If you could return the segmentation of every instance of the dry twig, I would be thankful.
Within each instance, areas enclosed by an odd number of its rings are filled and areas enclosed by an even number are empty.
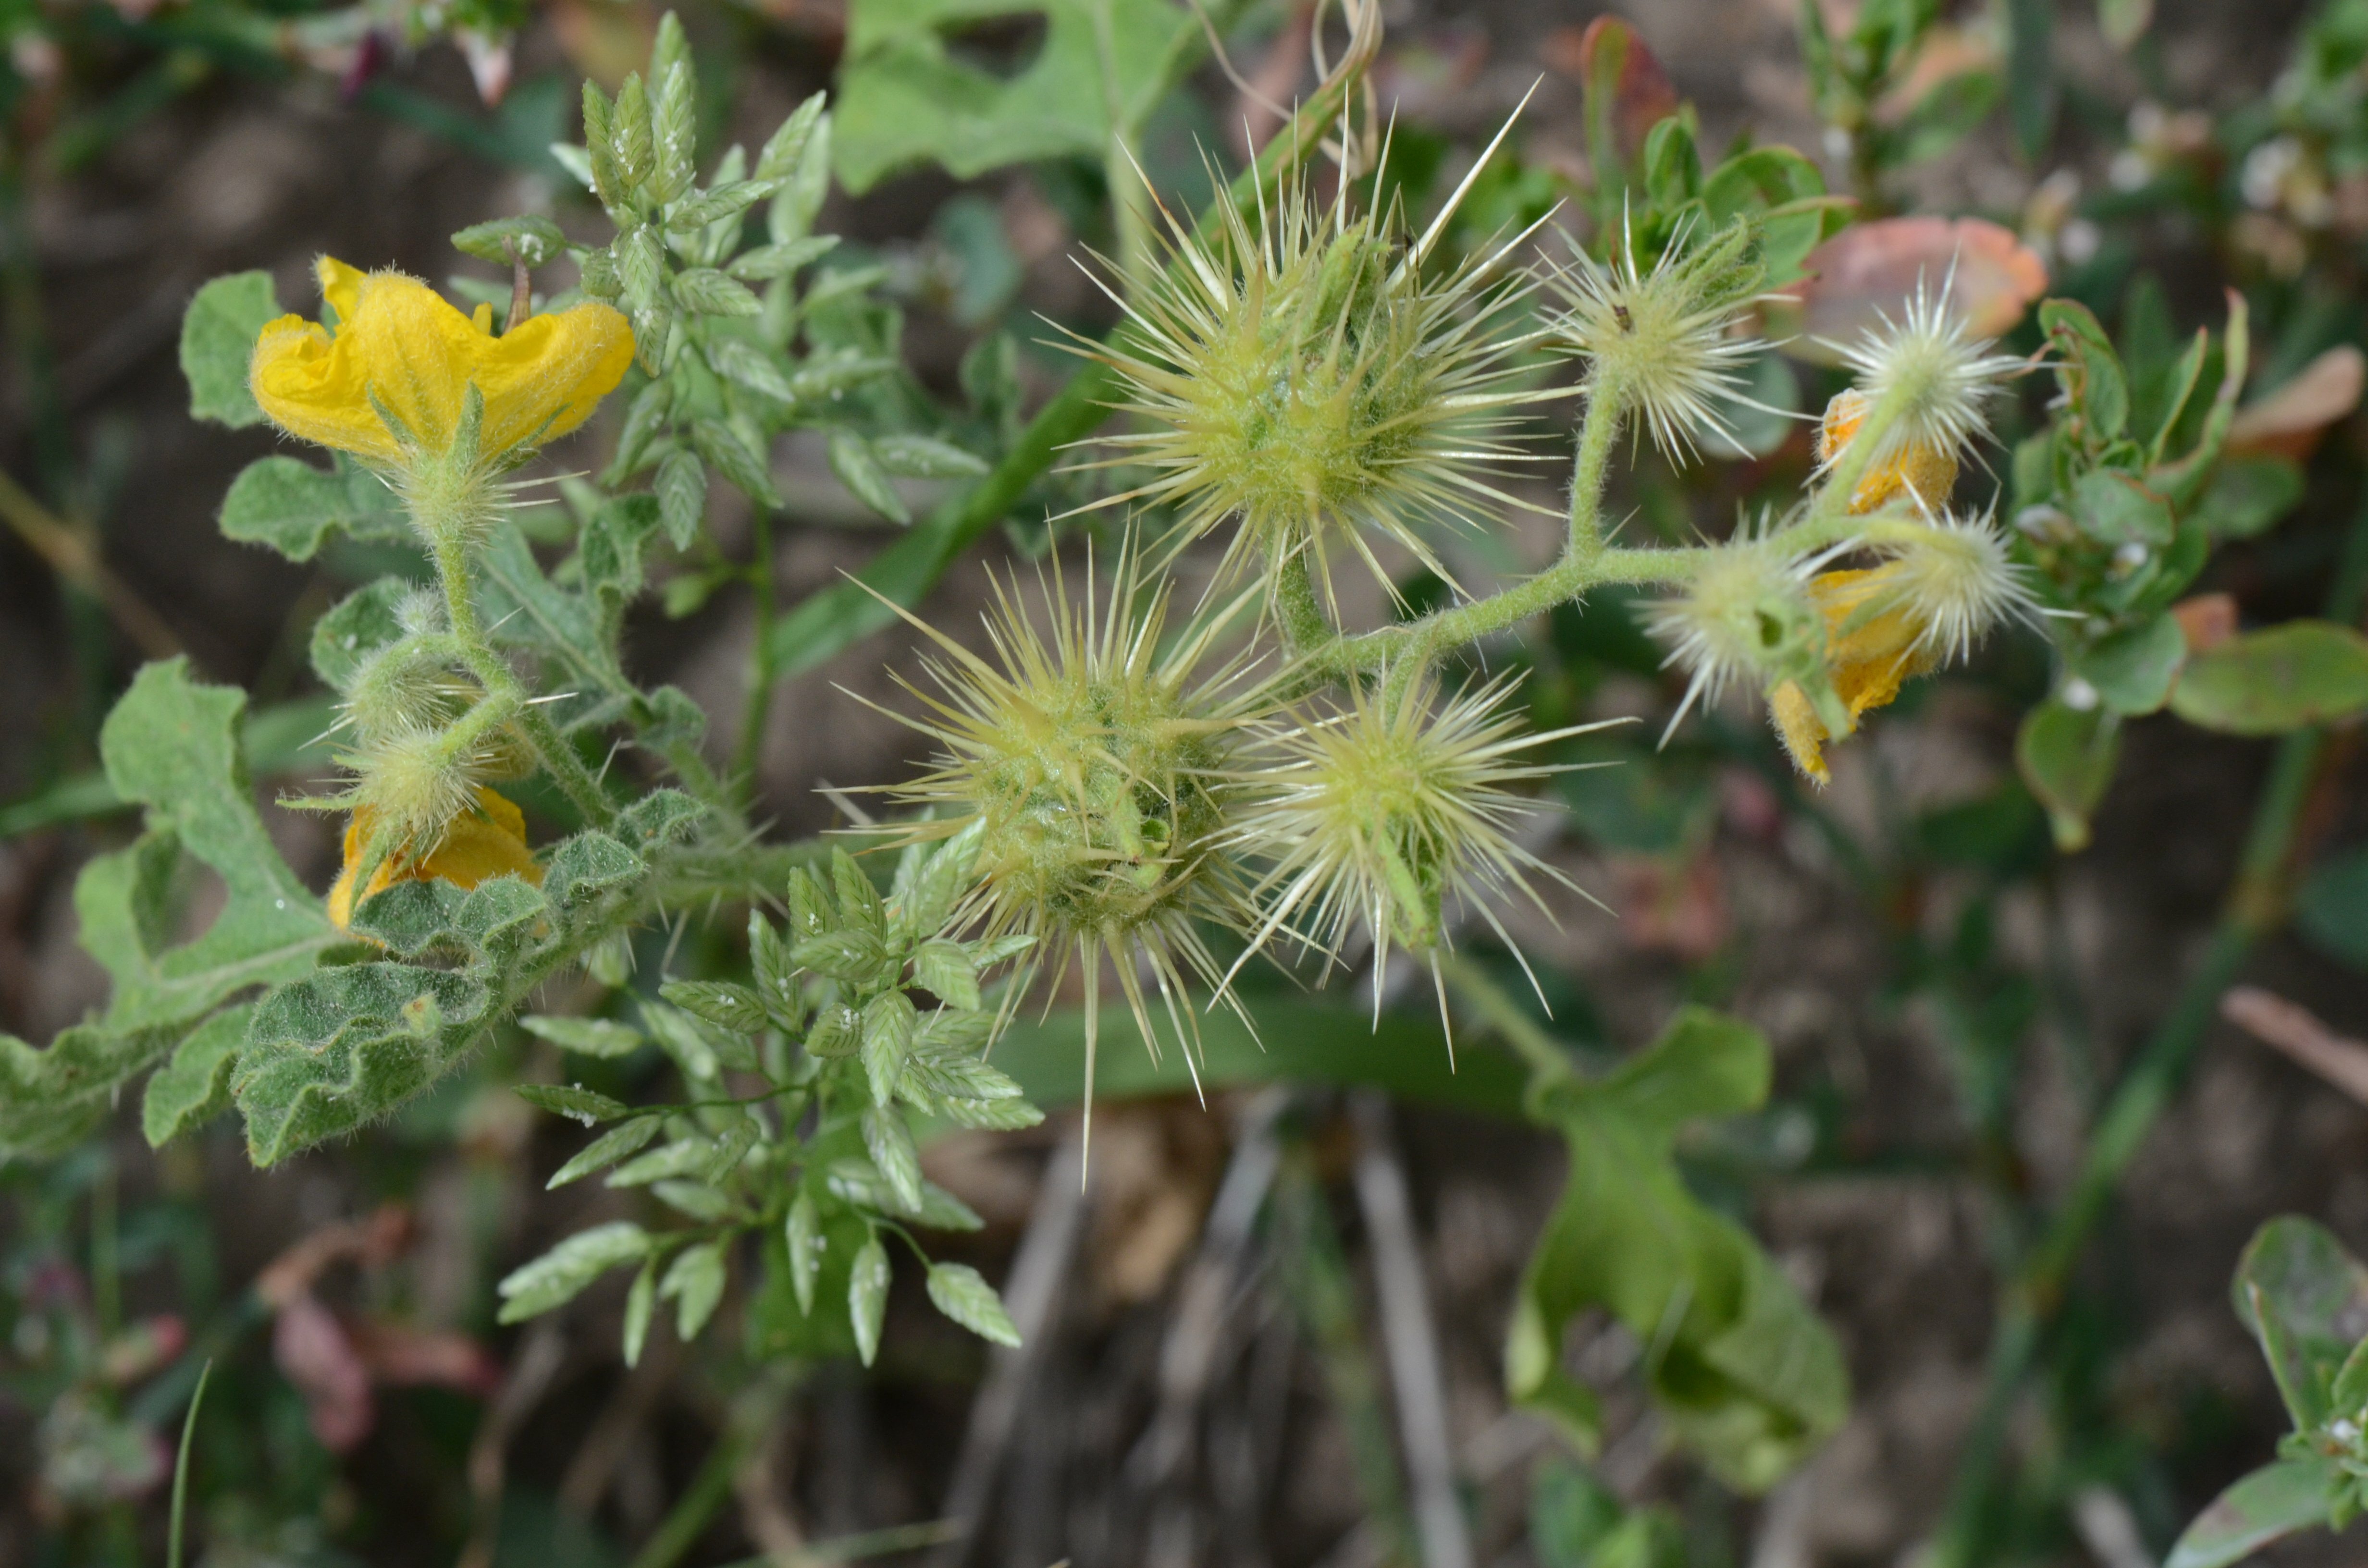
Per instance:
[[[2368,1104],[2368,1044],[2334,1032],[2306,1008],[2259,987],[2240,986],[2230,989],[2221,1002],[2222,1016],[2362,1103]]]

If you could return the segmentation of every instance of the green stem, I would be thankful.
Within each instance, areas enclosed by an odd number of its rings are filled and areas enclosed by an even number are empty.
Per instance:
[[[753,561],[749,576],[757,605],[756,632],[750,652],[741,726],[730,778],[740,800],[752,802],[756,790],[758,753],[776,678],[772,642],[765,633],[774,620],[776,608],[771,515],[760,506],[752,521]]]
[[[480,649],[484,644],[469,578],[469,562],[465,541],[458,528],[431,528],[425,530],[433,540],[433,556],[446,604],[448,618],[453,635],[468,647]]]
[[[1519,1055],[1531,1071],[1531,1089],[1578,1078],[1579,1070],[1565,1052],[1510,994],[1471,960],[1452,951],[1441,951],[1440,960],[1442,975],[1479,1013],[1485,1024]]]
[[[1605,490],[1610,454],[1620,428],[1625,391],[1616,375],[1600,363],[1588,388],[1587,406],[1575,454],[1568,517],[1567,558],[1590,559],[1602,550],[1600,509]]]
[[[1797,534],[1801,528],[1816,528],[1822,535],[1839,524],[1850,524],[1850,502],[1898,417],[1898,403],[1878,399],[1869,407],[1861,423],[1828,467],[1807,519],[1788,534]]]
[[[2042,1332],[2061,1304],[2073,1270],[2122,1176],[2180,1087],[2217,1013],[2219,1000],[2257,943],[2283,925],[2302,816],[2326,754],[2327,732],[2313,727],[2288,734],[2278,744],[2237,871],[2205,954],[2100,1115],[2069,1192],[2002,1296],[1983,1411],[1959,1465],[1943,1523],[1927,1562],[1930,1568],[1965,1568],[1977,1560],[1987,1525],[1997,1516],[1993,1499],[2008,1415],[2038,1353]],[[2368,496],[2364,494],[2327,603],[2327,619],[2348,625],[2358,617],[2368,581]]]
[[[570,743],[533,701],[507,663],[480,639],[471,636],[462,639],[462,651],[469,666],[487,693],[487,704],[507,704],[541,762],[589,825],[605,827],[615,819],[616,809]]]
[[[1691,577],[1711,553],[1704,548],[1677,549],[1600,549],[1588,558],[1565,557],[1542,572],[1490,597],[1433,614],[1412,623],[1339,639],[1317,656],[1336,674],[1375,671],[1386,665],[1421,667],[1450,649],[1476,642],[1603,585],[1682,582]]]
[[[695,1545],[713,1516],[731,1493],[733,1481],[753,1443],[749,1435],[728,1426],[677,1503],[632,1562],[632,1568],[671,1568]]]
[[[1307,558],[1307,551],[1304,547],[1287,557],[1278,570],[1273,599],[1281,631],[1295,653],[1321,656],[1339,637],[1320,606]]]

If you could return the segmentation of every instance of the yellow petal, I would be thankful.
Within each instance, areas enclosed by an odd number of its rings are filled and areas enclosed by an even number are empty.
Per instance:
[[[380,466],[400,466],[410,455],[381,410],[427,455],[450,450],[470,385],[475,384],[485,404],[479,451],[486,459],[573,431],[620,381],[634,351],[626,318],[605,303],[586,302],[557,314],[536,316],[500,338],[490,335],[491,311],[482,308],[473,321],[419,280],[392,271],[366,275],[324,256],[316,265],[326,302],[338,319],[335,334],[290,315],[273,323],[258,336],[249,381],[264,411],[292,435],[350,452]]]
[[[544,444],[574,430],[586,422],[600,400],[619,384],[633,359],[633,336],[625,316],[607,304],[589,301],[560,312],[535,315],[497,338],[483,339],[474,378],[486,402],[484,446],[488,454],[527,443]]]
[[[1827,621],[1829,639],[1826,662],[1829,680],[1853,722],[1866,712],[1895,701],[1904,682],[1928,672],[1936,665],[1939,652],[1922,642],[1922,630],[1903,608],[1878,608],[1898,569],[1889,566],[1820,574],[1810,585],[1810,593]],[[1770,716],[1790,754],[1804,774],[1822,784],[1829,777],[1822,755],[1822,744],[1833,738],[1803,688],[1788,680],[1769,692]]]
[[[486,340],[467,316],[421,281],[395,273],[373,273],[362,281],[353,318],[338,331],[335,347],[351,354],[363,386],[426,452],[441,453],[451,447],[478,346]],[[366,396],[363,408],[375,413]]]
[[[1768,698],[1771,720],[1782,741],[1803,773],[1820,785],[1828,781],[1829,773],[1822,756],[1822,744],[1828,737],[1805,693],[1795,682],[1785,681],[1770,691]]]
[[[442,880],[466,890],[499,875],[513,874],[539,886],[543,875],[525,840],[524,822],[518,808],[499,794],[481,787],[477,795],[478,814],[461,816],[451,824],[439,846],[423,862],[415,875],[421,880]]]
[[[282,429],[305,439],[347,451],[383,466],[400,460],[402,450],[369,403],[363,368],[348,344],[333,339],[327,329],[290,314],[268,324],[259,335],[250,365],[250,388],[259,405]]]
[[[1862,474],[1852,494],[1849,510],[1853,516],[1873,513],[1904,493],[1926,507],[1938,510],[1947,506],[1960,469],[1953,453],[1919,443],[1908,443]],[[1817,453],[1820,462],[1830,463],[1847,447],[1861,426],[1871,404],[1863,392],[1847,388],[1830,401],[1820,426]]]
[[[358,301],[359,290],[366,275],[359,270],[333,257],[324,255],[315,261],[315,271],[324,302],[335,313],[339,324],[351,322]]]
[[[513,874],[539,886],[544,875],[526,842],[523,815],[515,804],[490,789],[478,788],[474,811],[452,822],[437,847],[422,860],[415,858],[412,845],[402,846],[381,861],[366,886],[357,892],[355,882],[361,860],[378,824],[378,812],[365,806],[355,811],[343,838],[343,865],[327,896],[327,914],[339,929],[348,929],[355,906],[402,881],[442,880],[466,890],[499,875]]]

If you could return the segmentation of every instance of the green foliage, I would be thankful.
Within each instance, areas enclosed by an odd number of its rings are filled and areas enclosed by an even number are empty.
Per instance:
[[[2301,933],[2324,952],[2355,968],[2368,968],[2368,851],[2356,846],[2327,857],[2313,869],[2295,894],[2295,920]]]
[[[260,328],[282,313],[269,273],[252,271],[214,278],[198,290],[185,314],[179,347],[180,366],[190,388],[192,415],[235,428],[262,424],[266,418],[248,388],[248,367]]]
[[[1115,135],[1131,141],[1200,40],[1200,24],[1182,7],[1098,4],[1096,0],[1036,0],[1027,5],[983,7],[973,0],[857,0],[849,8],[846,59],[841,70],[837,173],[849,190],[861,193],[888,175],[922,161],[934,161],[962,178],[1008,165],[1064,156],[1106,157]],[[948,47],[948,33],[975,19],[1041,17],[1045,29],[1042,49],[1017,74],[1005,77],[966,61]]]
[[[2170,608],[2203,568],[2214,539],[2277,501],[2216,491],[2222,453],[2248,358],[2247,314],[2233,296],[2217,392],[2205,405],[2194,398],[2214,347],[2202,332],[2181,356],[2160,352],[2126,365],[2093,313],[2075,301],[2048,300],[2038,312],[2054,348],[2059,397],[2048,426],[2016,449],[2012,476],[2018,554],[2040,589],[2061,671],[2057,693],[2025,717],[2016,750],[2024,780],[2047,809],[2059,847],[2077,850],[2088,842],[2089,819],[2110,785],[2118,758],[2119,720],[2170,708],[2183,719],[2217,729],[2260,722],[2256,733],[2294,727],[2269,717],[2249,722],[2242,710],[2280,684],[2324,692],[2331,682],[2299,676],[2291,659],[2262,674],[2233,643],[2192,658]],[[2293,699],[2284,710],[2300,712],[2307,704]],[[2153,423],[2132,428],[2140,414]]]
[[[1873,0],[1859,7],[1839,35],[1827,27],[1827,14],[1812,0],[1804,0],[1798,10],[1800,47],[1818,119],[1845,137],[1861,192],[1873,197],[1886,176],[1912,164],[1943,154],[1985,118],[2006,86],[1998,71],[1980,64],[1921,84],[1921,94],[1907,105],[1896,102],[1944,8],[1934,0]],[[2030,146],[2029,120],[2049,89],[2044,31],[2033,49],[2024,22],[2029,7],[2017,1],[2010,30],[2017,51],[2006,74],[2014,81],[2018,126]]]
[[[867,1364],[876,1352],[891,1268],[883,1237],[894,1234],[919,1251],[906,1226],[976,1229],[977,1216],[922,1176],[912,1119],[1008,1130],[1042,1119],[1012,1078],[981,1058],[998,1015],[976,984],[978,975],[1016,955],[1010,944],[958,940],[942,933],[969,881],[979,835],[969,832],[934,846],[905,848],[885,899],[845,850],[833,855],[826,880],[798,868],[783,891],[792,917],[786,936],[759,912],[748,923],[758,984],[670,981],[641,1006],[642,1029],[606,1020],[532,1018],[526,1027],[572,1051],[616,1057],[655,1039],[693,1094],[687,1104],[629,1106],[581,1086],[524,1085],[519,1095],[553,1114],[609,1127],[550,1178],[554,1187],[607,1170],[609,1187],[643,1187],[692,1224],[626,1237],[613,1225],[569,1239],[504,1282],[506,1322],[555,1308],[606,1269],[643,1259],[656,1267],[654,1301],[675,1301],[679,1336],[696,1338],[719,1304],[741,1237],[757,1237],[768,1283],[751,1301],[749,1335],[768,1346],[831,1345],[836,1334],[810,1322],[825,1300]],[[928,1296],[948,1317],[986,1338],[1011,1344],[1017,1335],[990,1286],[967,1266],[929,1264]],[[767,1087],[752,1098],[724,1098],[723,1072],[759,1074]],[[637,1358],[649,1307],[628,1312],[627,1355]],[[827,1293],[816,1294],[834,1260],[851,1258]]]
[[[193,682],[182,660],[145,667],[106,722],[100,742],[109,780],[121,798],[145,805],[145,830],[133,845],[93,859],[74,890],[82,943],[109,973],[114,994],[100,1017],[67,1028],[44,1051],[0,1036],[0,1156],[37,1157],[70,1147],[102,1114],[118,1087],[165,1060],[219,1009],[259,987],[302,974],[342,938],[274,848],[255,809],[237,739],[245,694]],[[154,1124],[170,1132],[212,1104],[226,1023],[206,1031],[187,1064],[176,1059]],[[201,936],[177,943],[188,858],[212,868],[226,889],[223,907]]]
[[[2272,734],[2349,717],[2368,708],[2368,639],[2350,628],[2316,620],[2297,620],[2229,639],[2191,659],[2169,698],[2171,710],[2189,722],[2207,729],[2248,735]]]
[[[2016,760],[2023,780],[2046,811],[2057,846],[2069,853],[2086,847],[2090,836],[2089,822],[2112,782],[2119,756],[2121,728],[2118,715],[2099,706],[2078,710],[2061,699],[2050,699],[2027,713],[2017,736]]]
[[[1847,1376],[1833,1338],[1745,1231],[1691,1196],[1672,1161],[1672,1140],[1686,1122],[1754,1109],[1766,1096],[1770,1068],[1766,1042],[1750,1028],[1703,1010],[1684,1011],[1654,1045],[1598,1083],[1547,1082],[1533,1093],[1537,1114],[1564,1131],[1571,1165],[1563,1197],[1525,1272],[1507,1348],[1507,1384],[1514,1400],[1554,1417],[1585,1447],[1596,1441],[1600,1421],[1595,1396],[1560,1368],[1563,1326],[1589,1306],[1606,1309],[1645,1346],[1645,1382],[1665,1420],[1726,1483],[1747,1491],[1764,1491],[1841,1423],[1847,1412]]]
[[[2368,1506],[2368,1270],[2324,1227],[2304,1218],[2271,1220],[2255,1234],[2241,1258],[2231,1287],[2235,1310],[2260,1345],[2295,1429],[2280,1444],[2278,1461],[2255,1471],[2227,1489],[2188,1528],[2167,1560],[2167,1568],[2223,1568],[2297,1530],[2322,1525],[2340,1530]]]
[[[1663,1506],[1629,1507],[1586,1470],[1563,1460],[1539,1466],[1533,1480],[1530,1513],[1530,1544],[1543,1568],[1681,1568],[1689,1561],[1679,1522],[1672,1511]]]
[[[245,1120],[250,1156],[262,1165],[376,1119],[430,1085],[508,1017],[533,988],[610,931],[636,917],[652,867],[643,850],[604,832],[588,829],[552,849],[540,890],[513,876],[497,877],[465,892],[445,881],[402,881],[356,909],[355,931],[388,950],[390,959],[326,969],[278,988],[259,1002],[232,1088]]]
[[[240,473],[224,498],[218,524],[232,540],[265,544],[293,562],[310,561],[333,528],[359,540],[398,540],[410,538],[410,530],[394,499],[383,483],[342,457],[334,470],[325,472],[295,458],[274,456],[257,460]]]

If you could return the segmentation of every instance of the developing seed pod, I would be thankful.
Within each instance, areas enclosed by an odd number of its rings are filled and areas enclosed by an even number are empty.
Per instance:
[[[1820,568],[1848,547],[1838,547],[1803,557],[1787,554],[1780,534],[1747,533],[1711,552],[1702,567],[1679,596],[1655,602],[1646,609],[1648,628],[1670,650],[1664,664],[1679,665],[1691,676],[1684,697],[1662,737],[1663,744],[1697,701],[1714,702],[1732,683],[1764,692],[1790,681],[1837,735],[1850,733],[1850,720],[1826,676],[1827,622],[1811,585]]]
[[[1572,241],[1573,265],[1556,271],[1553,284],[1565,305],[1550,330],[1559,347],[1588,359],[1587,391],[1590,400],[1611,395],[1622,416],[1633,413],[1672,462],[1692,458],[1699,445],[1717,440],[1742,453],[1723,410],[1726,403],[1750,404],[1739,369],[1769,347],[1742,329],[1746,310],[1766,277],[1749,221],[1739,219],[1705,243],[1691,248],[1681,232],[1648,269],[1639,267],[1632,233],[1623,229],[1610,263],[1598,262]]]
[[[1852,516],[1874,513],[1903,494],[1916,509],[1928,511],[1946,506],[1958,476],[1959,464],[1955,451],[1914,441],[1896,444],[1890,456],[1872,465],[1855,484],[1847,508]],[[1862,426],[1871,402],[1867,394],[1851,387],[1834,395],[1822,416],[1816,442],[1816,459],[1821,469],[1831,469]]]
[[[1827,409],[1824,462],[1828,469],[1856,442],[1864,420],[1881,409],[1883,420],[1864,478],[1851,496],[1851,511],[1871,510],[1917,474],[1916,466],[1947,459],[1952,484],[1957,460],[1989,431],[1986,407],[2003,379],[2027,367],[2016,356],[1990,354],[1991,341],[1970,338],[1965,322],[1950,305],[1951,283],[1946,281],[1937,296],[1920,284],[1896,321],[1878,312],[1879,326],[1866,329],[1854,346],[1827,342],[1856,374],[1856,387],[1867,402]],[[1936,510],[1945,507],[1947,495],[1936,467],[1926,470],[1918,495],[1925,506]],[[1891,489],[1866,504],[1866,483],[1886,471],[1896,476]]]
[[[1249,918],[1239,869],[1220,846],[1245,726],[1266,711],[1270,699],[1242,657],[1214,658],[1214,642],[1255,598],[1255,589],[1190,625],[1163,651],[1168,585],[1144,589],[1130,548],[1099,605],[1090,581],[1082,602],[1072,598],[1057,568],[1050,584],[1049,639],[1019,603],[1016,584],[1000,584],[987,626],[995,659],[983,659],[907,615],[946,654],[927,666],[939,697],[916,691],[931,714],[906,722],[943,746],[926,776],[889,792],[928,814],[911,829],[915,840],[948,836],[981,824],[975,889],[954,919],[988,936],[1031,936],[1029,979],[1049,957],[1056,984],[1074,959],[1084,970],[1089,1083],[1098,1032],[1098,989],[1102,956],[1114,960],[1120,985],[1147,1045],[1158,1047],[1139,975],[1151,975],[1189,1063],[1197,1054],[1185,993],[1191,979],[1215,986],[1223,972],[1195,926],[1200,920],[1242,929]]]
[[[2013,560],[2007,538],[1991,516],[1942,516],[1916,521],[1879,521],[1868,527],[1862,546],[1887,560],[1876,572],[1886,578],[1886,598],[1918,627],[1918,643],[1943,660],[1963,661],[1993,629],[2011,621],[2035,626],[2043,614],[2030,585],[2027,568]]]
[[[1518,841],[1517,833],[1536,804],[1520,789],[1560,769],[1524,759],[1533,750],[1600,724],[1534,734],[1505,706],[1517,684],[1511,676],[1443,698],[1437,676],[1427,672],[1394,695],[1359,687],[1334,710],[1310,722],[1271,726],[1268,744],[1274,759],[1232,838],[1243,854],[1267,867],[1253,892],[1264,911],[1235,971],[1280,935],[1324,953],[1327,971],[1360,927],[1373,944],[1377,971],[1385,969],[1393,944],[1427,956],[1437,982],[1439,949],[1451,943],[1444,910],[1454,900],[1473,910],[1518,954],[1492,905],[1517,891],[1544,912],[1529,874],[1568,881]]]
[[[1294,183],[1252,222],[1222,199],[1223,228],[1205,243],[1165,210],[1167,265],[1110,292],[1129,319],[1115,348],[1082,347],[1113,366],[1144,429],[1114,438],[1121,455],[1104,466],[1145,466],[1154,477],[1105,506],[1147,497],[1179,512],[1178,546],[1237,519],[1224,570],[1266,574],[1304,551],[1328,588],[1328,553],[1347,545],[1386,587],[1395,580],[1373,555],[1368,534],[1389,537],[1444,580],[1453,580],[1425,538],[1429,524],[1474,525],[1474,504],[1519,506],[1496,482],[1515,453],[1505,439],[1514,409],[1554,392],[1515,386],[1511,355],[1528,340],[1508,332],[1509,309],[1529,289],[1521,279],[1490,282],[1513,243],[1431,278],[1424,267],[1463,190],[1423,234],[1408,244],[1398,209],[1351,215],[1345,195],[1320,211]]]
[[[1820,785],[1830,777],[1822,753],[1825,742],[1848,734],[1865,712],[1893,702],[1905,682],[1969,654],[1974,644],[2005,620],[2035,621],[2040,612],[2002,535],[1987,517],[1921,523],[1876,523],[1863,543],[1886,560],[1873,568],[1820,573],[1808,588],[1827,624],[1826,675],[1849,722],[1831,724],[1803,685],[1788,680],[1770,689],[1770,719],[1798,767]]]

